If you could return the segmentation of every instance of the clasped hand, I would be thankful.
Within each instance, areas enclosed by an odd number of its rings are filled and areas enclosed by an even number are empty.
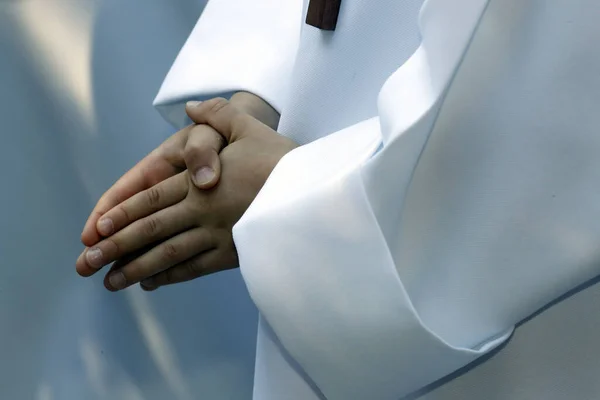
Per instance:
[[[76,271],[83,276],[91,276],[108,264],[115,262],[103,281],[107,289],[117,291],[139,282],[145,290],[152,290],[164,285],[186,281],[212,273],[237,267],[238,259],[232,236],[232,228],[249,206],[280,159],[298,145],[223,99],[214,99],[198,104],[190,105],[186,108],[189,116],[196,124],[182,130],[169,139],[120,179],[99,201],[87,222],[82,235],[82,241],[87,247],[76,262]]]

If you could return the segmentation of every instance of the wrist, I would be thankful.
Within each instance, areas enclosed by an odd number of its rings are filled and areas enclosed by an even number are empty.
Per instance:
[[[230,103],[239,109],[250,115],[276,131],[279,121],[280,114],[268,103],[258,96],[248,92],[236,92],[230,99]]]

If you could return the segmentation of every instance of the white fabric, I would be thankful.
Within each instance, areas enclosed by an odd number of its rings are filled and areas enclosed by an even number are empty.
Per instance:
[[[228,0],[213,0],[208,3],[191,35],[182,49],[165,80],[154,103],[163,116],[180,128],[188,123],[183,106],[189,100],[200,100],[218,95],[227,95],[240,90],[250,91],[259,95],[277,109],[281,111],[282,103],[287,96],[288,83],[298,45],[300,21],[297,17],[301,13],[302,0],[254,0],[250,1]],[[225,44],[227,51],[222,51]]]
[[[291,394],[296,398],[324,400],[323,395],[294,359],[286,352],[266,321],[261,318],[259,322],[259,331],[257,343],[257,352],[254,388],[255,397],[264,400],[277,400],[289,398]]]
[[[0,400],[214,400],[251,399],[254,373],[257,314],[238,271],[147,294],[136,287],[121,293],[109,293],[102,285],[103,274],[87,280],[76,275],[74,261],[83,248],[78,238],[86,218],[100,195],[130,167],[174,132],[151,106],[153,96],[202,10],[204,0],[0,0],[0,228]]]
[[[290,381],[289,399],[310,399],[297,380],[305,375],[327,399],[396,399],[413,394],[435,399],[481,398],[489,390],[512,399],[595,398],[598,362],[570,357],[570,370],[561,370],[570,389],[550,390],[544,384],[556,376],[556,364],[534,351],[523,357],[524,349],[550,353],[556,343],[556,320],[570,321],[553,310],[524,326],[525,335],[490,361],[442,388],[426,387],[490,351],[508,338],[514,325],[563,294],[599,274],[598,245],[600,241],[600,167],[597,111],[600,104],[600,53],[594,50],[600,36],[600,4],[593,0],[489,0],[427,0],[420,14],[422,40],[419,48],[410,48],[417,34],[416,1],[390,1],[344,0],[336,32],[330,33],[303,26],[296,55],[282,54],[295,60],[290,82],[265,79],[259,83],[263,92],[289,86],[283,105],[280,132],[306,144],[289,154],[278,165],[256,200],[234,230],[244,280],[272,333],[259,332],[261,379],[279,380],[277,388],[263,383],[255,387],[255,399],[268,399],[285,382]],[[276,353],[288,354],[299,368],[282,368]],[[587,310],[578,295],[561,310]],[[518,371],[534,368],[529,381],[520,381]],[[552,338],[541,345],[538,332],[544,332],[546,326]],[[264,345],[265,336],[275,337],[282,347]],[[202,50],[204,37],[196,37],[197,52]],[[219,63],[213,63],[211,73],[221,70]],[[220,51],[230,52],[226,41]],[[519,381],[523,391],[513,388]],[[198,91],[198,97],[212,94]]]

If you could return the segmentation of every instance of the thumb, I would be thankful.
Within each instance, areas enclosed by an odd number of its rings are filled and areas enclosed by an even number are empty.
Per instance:
[[[207,125],[196,125],[191,130],[183,153],[186,166],[191,175],[192,180],[199,189],[209,189],[213,187],[218,183],[221,172],[221,165],[219,155],[220,152],[226,144],[224,138],[214,129]]]
[[[238,117],[246,115],[227,100],[223,98],[214,98],[203,102],[188,102],[186,105],[186,111],[189,117],[197,124],[206,124],[211,126],[225,138],[226,142],[230,144],[240,138],[235,135],[240,133],[238,122],[244,119]]]

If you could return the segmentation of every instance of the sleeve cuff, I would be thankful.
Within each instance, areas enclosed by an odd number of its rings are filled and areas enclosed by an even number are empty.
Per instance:
[[[234,229],[234,238],[239,253],[242,273],[254,301],[285,347],[328,399],[371,398],[374,392],[382,399],[396,399],[413,392],[468,364],[504,341],[511,335],[512,328],[474,349],[452,346],[424,325],[407,295],[365,193],[359,168],[375,153],[381,141],[378,120],[372,119],[297,149],[282,159],[255,201]]]
[[[258,95],[280,112],[287,94],[288,84],[295,59],[299,40],[302,6],[302,1],[257,0],[250,2],[242,2],[235,0],[212,0],[207,5],[200,19],[182,49],[164,81],[154,102],[155,107],[170,122],[179,128],[187,124],[184,107],[185,102],[189,100],[202,100],[218,96],[226,97],[237,91],[246,91]]]

